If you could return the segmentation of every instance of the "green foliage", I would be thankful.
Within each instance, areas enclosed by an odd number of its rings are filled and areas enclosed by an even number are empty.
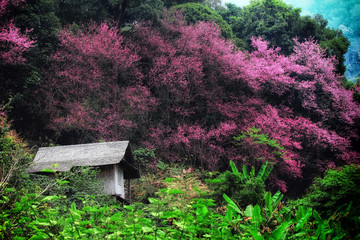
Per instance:
[[[138,165],[138,169],[140,172],[144,172],[147,170],[151,169],[151,166],[155,166],[156,162],[156,157],[155,153],[156,149],[153,149],[151,150],[147,148],[139,148],[133,151],[134,160]]]
[[[310,206],[315,208],[322,214],[327,217],[331,216],[333,211],[344,205],[347,205],[351,200],[353,203],[352,212],[356,215],[360,215],[360,166],[352,165],[342,166],[340,169],[330,169],[325,172],[324,178],[316,178],[307,195],[308,201]]]
[[[129,5],[126,10],[124,18],[127,23],[131,23],[131,24],[136,21],[140,21],[143,20],[147,21],[151,21],[154,23],[156,23],[159,16],[163,10],[164,6],[164,5],[163,1],[159,0],[141,0],[135,1],[133,0],[128,2]]]
[[[359,222],[360,212],[360,166],[353,165],[342,166],[340,169],[330,169],[325,172],[325,176],[322,178],[316,178],[311,186],[309,191],[305,197],[294,202],[295,205],[302,204],[316,209],[320,214],[322,216],[340,224],[350,232],[353,237],[360,234]]]
[[[103,181],[98,178],[99,169],[88,167],[73,167],[69,172],[57,172],[52,170],[44,171],[47,175],[31,174],[26,183],[28,189],[30,189],[38,195],[59,195],[64,196],[67,198],[55,202],[59,209],[69,208],[73,202],[81,203],[82,199],[90,196],[94,196],[100,204],[105,202],[109,203],[113,201],[110,196],[103,194]]]
[[[350,43],[346,37],[339,31],[327,27],[328,22],[320,14],[314,17],[306,16],[300,16],[301,9],[292,7],[281,0],[257,0],[252,2],[242,9],[229,5],[227,11],[222,9],[221,14],[228,23],[230,24],[235,37],[242,40],[246,43],[245,48],[251,50],[251,36],[260,37],[270,42],[270,46],[280,47],[283,54],[288,55],[292,54],[294,43],[293,39],[297,38],[301,41],[311,38],[319,42],[322,47],[327,49],[328,56],[336,56],[338,61],[337,68],[337,73],[344,74],[346,69],[344,55],[347,51]]]
[[[99,204],[92,198],[84,199],[81,207],[74,203],[63,212],[53,206],[53,202],[65,197],[55,195],[39,198],[32,194],[25,194],[15,203],[13,208],[0,214],[1,219],[5,220],[1,226],[0,233],[1,238],[34,239],[159,239],[275,239],[341,239],[345,236],[341,228],[334,228],[327,220],[323,220],[318,213],[310,208],[301,206],[290,209],[281,202],[282,195],[278,193],[273,196],[267,192],[262,205],[248,205],[245,210],[241,210],[228,196],[224,195],[227,205],[224,212],[220,214],[213,208],[215,203],[210,199],[197,199],[188,204],[188,208],[184,210],[168,207],[169,202],[165,199],[149,198],[149,205],[136,204],[122,207],[118,205],[110,206],[103,206]],[[167,193],[174,196],[178,195],[175,191]]]
[[[272,169],[272,165],[268,166],[268,162],[265,162],[261,167],[256,176],[254,166],[249,173],[245,165],[242,166],[242,172],[239,172],[234,162],[230,160],[230,164],[232,171],[226,171],[214,179],[207,181],[213,186],[214,192],[212,196],[218,201],[222,201],[223,194],[230,196],[236,203],[243,207],[244,207],[250,204],[256,204],[260,202],[263,198],[265,193],[265,181],[270,173]]]
[[[15,131],[10,128],[10,124],[8,123],[6,114],[0,109],[0,196],[2,196],[3,189],[8,185],[10,186],[14,186],[19,183],[22,177],[21,175],[23,172],[26,165],[32,160],[33,156],[27,147],[26,143],[22,141]]]
[[[200,21],[207,21],[212,22],[218,25],[221,30],[221,35],[226,38],[229,39],[233,38],[233,34],[230,25],[224,21],[222,17],[216,12],[212,10],[208,7],[200,4],[194,3],[188,3],[186,4],[178,5],[172,9],[174,9],[179,10],[180,8],[184,12],[186,19],[187,22],[193,24]]]
[[[75,1],[69,0],[55,0],[57,5],[56,14],[60,18],[62,25],[66,25],[74,23],[80,23],[92,21],[104,21],[109,17],[110,13],[110,6],[109,1],[85,0],[79,0]]]
[[[261,133],[261,129],[254,127],[253,127],[243,132],[242,131],[239,135],[234,137],[234,140],[239,141],[247,140],[254,144],[264,145],[274,149],[273,153],[276,157],[277,156],[283,157],[285,148],[280,145],[277,140],[273,139],[272,139],[266,134]]]
[[[45,196],[23,190],[19,195],[16,201],[10,202],[5,193],[0,200],[0,206],[11,205],[0,213],[0,239],[161,239],[283,239],[343,239],[347,234],[334,218],[323,219],[320,214],[311,208],[303,206],[289,207],[282,201],[283,196],[279,191],[272,196],[268,191],[256,205],[248,205],[241,209],[231,198],[224,194],[227,205],[217,209],[214,200],[201,198],[208,191],[199,180],[199,176],[192,169],[177,172],[174,177],[165,179],[163,183],[167,188],[160,190],[157,196],[149,198],[149,204],[135,204],[122,206],[118,204],[102,204],[93,196],[84,197],[65,208],[61,207],[58,202],[67,201],[67,196],[59,194]],[[233,173],[245,180],[254,177],[265,180],[267,165],[255,176],[255,171],[240,173],[232,162],[231,165]],[[70,181],[55,178],[56,183],[60,185],[69,185]],[[6,194],[15,190],[6,188]],[[342,214],[350,211],[348,207]]]
[[[333,224],[330,220],[322,220],[320,216],[316,211],[309,207],[300,206],[289,208],[282,201],[283,196],[279,191],[273,196],[267,191],[261,204],[249,205],[242,211],[228,196],[224,195],[224,199],[228,202],[225,218],[229,223],[233,230],[239,233],[240,236],[249,238],[251,237],[256,240],[271,239],[342,239],[346,234],[343,228],[337,224]]]

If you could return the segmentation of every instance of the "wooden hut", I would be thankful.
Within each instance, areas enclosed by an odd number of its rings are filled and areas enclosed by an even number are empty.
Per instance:
[[[129,141],[118,141],[116,142],[109,142],[61,146],[51,147],[44,147],[39,149],[31,166],[27,171],[31,173],[43,173],[43,169],[49,169],[61,172],[68,171],[73,167],[84,166],[98,167],[100,171],[98,176],[104,180],[104,193],[125,199],[125,180],[128,179],[139,178],[139,171],[134,166],[134,159],[130,148]]]

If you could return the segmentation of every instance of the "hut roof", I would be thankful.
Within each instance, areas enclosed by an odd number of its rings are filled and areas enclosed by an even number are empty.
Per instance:
[[[31,166],[27,171],[31,173],[36,172],[40,172],[44,169],[50,169],[58,171],[68,171],[75,166],[98,166],[118,164],[119,163],[127,169],[123,169],[129,172],[132,177],[138,177],[139,174],[136,168],[132,166],[133,162],[133,159],[129,144],[129,141],[118,141],[116,142],[109,142],[73,145],[50,147],[43,147],[39,149]],[[125,156],[126,154],[126,160],[123,160]]]

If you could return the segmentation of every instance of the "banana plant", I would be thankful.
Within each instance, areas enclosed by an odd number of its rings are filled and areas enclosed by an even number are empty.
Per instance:
[[[245,164],[242,167],[242,173],[238,170],[234,162],[232,161],[230,161],[230,166],[234,175],[238,177],[241,181],[243,184],[246,180],[250,180],[252,178],[257,178],[262,180],[265,181],[271,172],[273,168],[273,165],[268,165],[270,164],[266,161],[260,168],[256,176],[255,175],[255,169],[253,166],[248,174],[248,171]]]
[[[333,217],[327,220],[323,220],[315,210],[309,207],[301,206],[293,208],[289,208],[281,201],[284,195],[279,192],[275,193],[272,197],[270,192],[267,192],[264,197],[263,205],[248,205],[243,211],[226,195],[223,196],[227,203],[227,211],[225,215],[225,219],[231,228],[240,234],[243,239],[268,240],[301,239],[310,239],[325,240],[329,238],[339,240],[347,235],[343,232],[336,232],[335,230],[329,223]],[[349,206],[346,211],[349,211]]]

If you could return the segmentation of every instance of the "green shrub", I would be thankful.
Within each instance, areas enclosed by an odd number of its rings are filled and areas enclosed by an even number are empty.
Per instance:
[[[239,172],[235,165],[233,161],[230,161],[230,164],[232,171],[226,171],[214,179],[207,181],[213,186],[214,192],[213,197],[219,202],[223,202],[222,194],[225,194],[235,201],[238,204],[242,207],[246,207],[247,205],[260,203],[258,201],[262,200],[265,194],[265,181],[270,173],[272,169],[272,165],[268,166],[268,162],[264,162],[256,176],[254,167],[253,166],[249,174],[245,165],[244,164],[242,168],[242,172]]]
[[[8,123],[6,113],[2,112],[0,107],[0,194],[5,187],[10,186],[14,186],[19,183],[21,179],[21,175],[25,169],[26,165],[30,163],[33,157],[28,148],[26,143],[18,136],[14,130],[12,130],[10,124]]]
[[[140,173],[144,173],[148,172],[156,166],[156,160],[155,149],[149,150],[151,149],[145,148],[139,148],[133,151],[133,153],[134,159],[137,164],[137,167],[140,172]]]
[[[30,174],[25,186],[24,187],[30,192],[35,192],[39,198],[40,195],[49,196],[54,195],[67,197],[65,198],[54,202],[60,209],[69,208],[73,202],[75,202],[81,205],[82,200],[90,196],[94,197],[99,204],[105,205],[114,203],[114,198],[108,195],[103,192],[104,185],[103,180],[98,178],[99,169],[90,167],[73,167],[69,172],[53,172],[51,176],[35,174]]]
[[[316,178],[310,188],[309,191],[304,198],[296,200],[291,204],[296,205],[302,204],[315,209],[324,217],[336,221],[349,232],[352,237],[358,236],[360,239],[360,166],[356,165],[349,165],[341,167],[340,169],[330,169],[326,171],[323,178]],[[349,211],[345,210],[349,208]]]
[[[360,217],[360,166],[352,165],[342,166],[340,169],[330,169],[326,171],[323,178],[316,178],[311,186],[309,191],[306,196],[308,203],[308,205],[317,209],[317,211],[327,217],[330,217],[334,211],[342,206],[347,205],[352,201],[352,212]]]

